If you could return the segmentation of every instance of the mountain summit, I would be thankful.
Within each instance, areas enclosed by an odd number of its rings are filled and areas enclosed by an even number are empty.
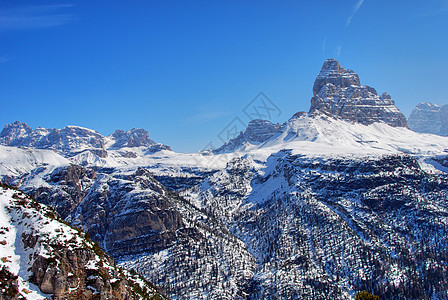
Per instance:
[[[389,125],[395,127],[407,127],[406,117],[400,112],[389,94],[385,93],[379,96],[374,88],[366,85],[362,87],[358,75],[353,71],[342,67],[336,59],[327,59],[324,63],[321,70],[316,79],[313,88],[313,95],[311,102],[310,113],[315,113],[319,112],[324,114],[341,118],[348,121],[369,125],[376,122],[384,122]]]

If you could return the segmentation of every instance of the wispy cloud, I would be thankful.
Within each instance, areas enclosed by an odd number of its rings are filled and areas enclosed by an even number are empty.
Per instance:
[[[325,52],[326,48],[327,37],[325,37],[322,43],[322,52]]]
[[[356,13],[360,8],[364,2],[364,0],[358,0],[354,6],[351,14],[347,19],[345,26],[349,26],[353,18]]]
[[[341,55],[342,47],[341,45],[340,45],[336,47],[335,52],[335,57],[339,57]]]
[[[3,9],[0,13],[0,31],[5,32],[5,31],[37,29],[58,26],[74,20],[75,16],[71,14],[63,11],[74,6],[67,4],[60,5],[48,5],[30,6],[17,8]]]
[[[207,123],[216,119],[229,115],[227,112],[217,111],[213,111],[206,108],[198,108],[199,112],[186,118],[186,123],[191,124],[200,124]]]

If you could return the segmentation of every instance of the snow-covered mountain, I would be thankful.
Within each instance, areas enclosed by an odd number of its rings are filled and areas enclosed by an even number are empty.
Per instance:
[[[119,130],[114,131],[110,137],[109,135],[109,143],[113,144],[109,147],[114,149],[118,149],[126,147],[147,147],[149,152],[155,152],[163,150],[171,150],[171,148],[167,145],[160,144],[155,142],[149,138],[149,134],[146,130],[142,129],[136,129],[134,128],[127,131]]]
[[[266,156],[284,149],[291,149],[294,153],[306,155],[319,155],[336,156],[353,154],[358,155],[372,155],[404,153],[413,155],[417,158],[424,160],[434,156],[448,154],[448,138],[433,135],[416,133],[404,127],[393,127],[381,122],[365,125],[358,123],[354,123],[320,114],[307,115],[301,114],[293,117],[283,124],[280,130],[270,139],[258,147],[254,147],[245,154],[261,159]]]
[[[54,210],[42,204],[38,203],[24,193],[4,185],[0,185],[0,283],[1,299],[59,299],[165,299],[151,284],[138,275],[129,272],[116,266],[112,258],[106,254],[82,232],[64,223]]]
[[[0,158],[0,179],[20,188],[41,202],[55,208],[65,221],[83,229],[124,267],[133,268],[164,290],[172,299],[292,299],[350,299],[356,291],[367,290],[384,298],[402,297],[407,299],[448,298],[448,248],[448,137],[410,131],[402,114],[387,96],[378,96],[372,87],[361,86],[357,73],[342,68],[336,60],[327,60],[316,79],[309,113],[298,113],[281,125],[254,119],[243,133],[214,152],[200,153],[177,153],[152,141],[145,130],[115,131],[110,137],[100,137],[101,147],[95,141],[89,144],[87,135],[96,136],[94,130],[62,139],[48,147],[40,147],[38,142],[26,143],[36,132],[21,123],[6,126],[1,135]]]
[[[435,104],[427,102],[422,102],[417,105],[412,111],[408,119],[409,128],[417,132],[424,133],[430,133],[439,135],[448,136],[448,105],[439,106]]]
[[[143,129],[133,129],[126,131],[120,130],[116,130],[111,136],[105,137],[93,130],[77,126],[68,126],[62,129],[49,129],[40,127],[34,130],[25,123],[17,121],[6,125],[0,134],[0,145],[19,147],[29,147],[37,149],[50,149],[66,156],[75,156],[87,152],[100,158],[104,158],[108,156],[107,149],[115,149],[139,147],[146,148],[146,151],[151,153],[163,150],[171,150],[169,146],[154,142],[149,137],[149,133]]]

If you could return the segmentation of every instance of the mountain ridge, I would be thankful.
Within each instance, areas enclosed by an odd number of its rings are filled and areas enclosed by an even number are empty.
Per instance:
[[[146,130],[133,128],[127,131],[117,130],[110,135],[106,137],[102,135],[94,130],[78,126],[70,125],[60,129],[50,129],[39,127],[34,130],[24,122],[16,121],[10,124],[6,124],[0,134],[0,144],[5,146],[28,147],[32,147],[38,149],[51,149],[68,156],[74,156],[83,152],[88,151],[102,158],[108,157],[107,149],[115,149],[139,147],[145,147],[151,152],[155,152],[163,150],[172,150],[169,146],[154,142],[149,138],[149,134]]]

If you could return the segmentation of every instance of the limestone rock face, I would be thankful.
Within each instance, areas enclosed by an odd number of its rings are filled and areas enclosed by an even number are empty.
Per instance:
[[[89,192],[74,215],[74,221],[78,223],[90,233],[93,239],[102,243],[110,254],[117,257],[121,255],[138,253],[146,251],[157,251],[167,248],[175,239],[177,234],[181,234],[185,226],[179,213],[174,207],[167,190],[145,169],[140,168],[134,173],[120,178],[104,176]],[[96,210],[91,210],[92,206],[96,206]]]
[[[27,124],[17,121],[13,123],[6,125],[0,134],[0,144],[8,146],[13,146],[30,147],[38,149],[49,149],[54,150],[67,157],[73,156],[87,150],[101,157],[106,157],[107,155],[104,148],[105,144],[104,136],[93,130],[76,126],[68,126],[62,129],[49,129],[40,127],[33,131]]]
[[[55,168],[53,172],[46,177],[48,185],[38,187],[34,189],[27,188],[27,193],[43,204],[48,205],[56,209],[59,214],[64,218],[67,218],[70,214],[80,203],[86,195],[86,189],[92,185],[97,174],[94,170],[77,165],[70,165],[68,166]],[[52,186],[58,185],[57,190]]]
[[[417,105],[413,110],[410,115],[408,119],[408,123],[411,130],[422,133],[430,133],[440,135],[448,135],[448,105],[439,106],[435,104],[427,102],[422,102]]]
[[[18,140],[29,134],[33,131],[31,127],[29,127],[26,123],[22,123],[18,121],[6,125],[0,134],[0,142],[3,144],[9,144],[14,143],[14,141]]]
[[[148,131],[140,129],[133,128],[127,131],[120,130],[116,130],[111,136],[116,140],[112,147],[114,148],[133,147],[150,147],[157,151],[162,150],[171,150],[170,146],[159,144],[150,139]]]
[[[313,88],[313,95],[316,95],[320,91],[322,87],[329,83],[342,88],[346,88],[352,86],[350,85],[360,86],[360,80],[358,75],[353,71],[348,69],[344,69],[337,60],[333,59],[329,59],[325,61],[319,74],[315,81]]]
[[[311,102],[310,113],[322,113],[329,116],[338,117],[348,121],[369,125],[376,122],[384,122],[395,127],[407,127],[406,117],[399,111],[391,97],[386,92],[379,96],[374,88],[367,86],[361,86],[359,77],[354,71],[345,69],[334,59],[328,59],[323,65],[322,69],[316,79],[313,88],[313,95]]]
[[[256,143],[261,143],[269,139],[272,135],[276,133],[281,126],[278,124],[274,124],[267,120],[256,119],[251,121],[250,121],[246,130],[244,133],[245,136],[248,141]]]
[[[65,167],[59,167],[43,178],[47,184],[40,187],[28,186],[22,186],[23,190],[34,197],[38,201],[55,208],[62,217],[88,232],[94,241],[104,246],[108,253],[116,257],[127,254],[134,254],[146,251],[158,251],[166,248],[171,245],[173,241],[185,232],[186,228],[181,216],[174,206],[172,197],[169,191],[161,184],[145,169],[139,168],[133,173],[127,175],[98,173],[91,169],[77,165],[72,165]],[[190,232],[191,236],[195,236],[195,232]]]

